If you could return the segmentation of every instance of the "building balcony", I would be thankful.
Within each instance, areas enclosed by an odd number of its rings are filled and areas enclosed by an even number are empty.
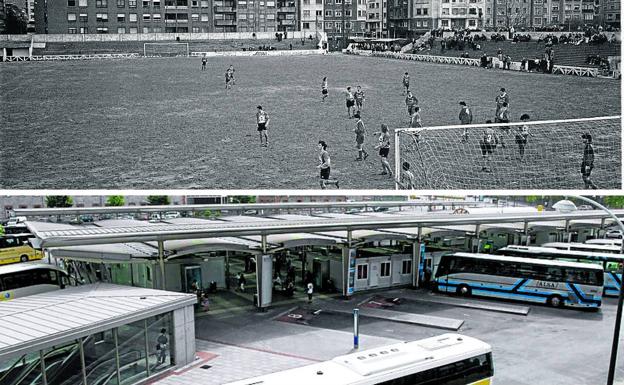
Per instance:
[[[282,19],[284,20],[280,20],[280,25],[285,25],[283,26],[292,25],[294,26],[296,24],[295,21],[296,20],[290,20]]]
[[[237,11],[233,8],[235,7],[227,6],[215,6],[214,8],[214,12],[217,13],[234,13]]]
[[[165,23],[168,24],[184,23],[188,23],[189,20],[187,19],[165,19]]]
[[[296,8],[294,7],[279,7],[277,10],[277,12],[294,13],[296,12]]]
[[[218,19],[213,22],[215,22],[215,26],[232,26],[236,25],[236,21],[234,20],[220,20]]]
[[[187,6],[181,6],[169,5],[165,5],[165,10],[188,10],[189,7]]]

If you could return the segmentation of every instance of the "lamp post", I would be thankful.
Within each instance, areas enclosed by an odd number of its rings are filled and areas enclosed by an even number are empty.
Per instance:
[[[622,315],[624,299],[624,284],[621,284],[618,300],[618,304],[615,323],[609,368],[608,373],[607,385],[613,385],[616,365],[617,361],[617,353],[618,349]],[[582,196],[574,196],[574,198],[584,201],[606,212],[617,224],[624,234],[624,223],[612,212],[604,206],[593,200]],[[622,253],[624,253],[624,241],[622,244]]]

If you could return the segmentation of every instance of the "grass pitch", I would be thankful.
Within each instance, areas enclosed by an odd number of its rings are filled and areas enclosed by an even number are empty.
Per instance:
[[[394,189],[393,180],[381,174],[380,158],[372,148],[378,141],[372,134],[384,122],[391,128],[407,126],[408,120],[401,85],[402,73],[409,71],[414,92],[420,102],[422,119],[425,126],[458,124],[459,100],[465,100],[473,109],[475,124],[494,117],[496,91],[504,86],[510,95],[512,121],[518,121],[520,114],[527,113],[535,120],[589,117],[620,114],[620,81],[499,71],[478,68],[341,55],[298,57],[247,57],[209,58],[207,71],[202,71],[200,58],[177,58],[59,62],[31,62],[7,63],[0,66],[3,93],[0,159],[0,187],[8,189],[166,189],[189,188],[224,189],[318,189],[317,140],[326,140],[332,160],[332,175],[340,179],[340,188],[361,189]],[[355,120],[347,118],[343,91],[348,86],[361,85],[367,94],[362,115],[368,133],[366,145],[371,155],[366,162],[355,162]],[[271,117],[268,148],[260,147],[255,120],[256,105],[262,105]],[[229,91],[224,90],[224,71],[230,63],[236,68],[236,85]],[[320,89],[323,76],[329,77],[329,98],[322,104]],[[612,177],[620,181],[620,152],[610,158],[618,172]],[[457,153],[457,163],[476,162]],[[621,134],[613,131],[613,141],[620,143]],[[570,161],[563,153],[560,162]]]

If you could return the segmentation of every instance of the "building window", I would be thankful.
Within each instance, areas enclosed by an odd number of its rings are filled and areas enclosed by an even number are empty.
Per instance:
[[[199,14],[192,14],[191,17],[192,21],[199,21]]]
[[[136,34],[138,33],[138,29],[135,27],[130,27],[129,30],[130,34]]]
[[[352,11],[350,10],[345,10],[345,16],[347,17],[351,17],[352,15]]]
[[[423,20],[422,24],[424,28],[425,27],[428,27],[428,22],[427,20]]]
[[[310,26],[308,22],[304,22],[302,26],[303,29],[310,29]]]
[[[205,0],[202,0],[201,3],[200,2],[202,8],[208,8],[209,6],[209,1]]]
[[[104,8],[108,6],[107,4],[107,0],[96,0],[96,7],[99,8]]]
[[[126,32],[126,28],[124,27],[118,27],[117,29],[117,33],[120,34],[125,34]]]
[[[326,22],[325,25],[325,29],[331,30],[333,27],[333,23],[329,22]]]
[[[71,28],[68,28],[68,34],[77,34],[77,28],[73,27],[69,27]]]
[[[382,262],[380,268],[381,266],[380,272],[380,276],[383,277],[388,277],[390,276],[391,264],[390,262]]]
[[[161,16],[163,15],[159,14],[153,14],[152,17],[153,22],[160,22],[161,20]]]
[[[153,33],[162,33],[162,28],[160,27],[154,27],[153,29]]]
[[[245,14],[239,14],[238,17],[239,20],[245,20],[247,19],[247,15]]]
[[[442,11],[442,15],[449,15],[449,8],[443,8]]]
[[[203,22],[208,22],[209,20],[209,15],[207,14],[201,14],[200,19]]]
[[[99,22],[108,22],[108,14],[106,13],[99,13],[97,14],[96,15],[96,21]]]
[[[422,11],[423,11],[423,15],[428,15],[428,10],[427,8],[423,8]]]
[[[80,13],[82,14],[79,14],[79,21],[83,23],[89,22],[88,21],[88,14],[84,13]]]
[[[269,20],[273,20],[275,19],[275,15],[273,14],[268,14],[267,16],[266,14],[266,19]]]
[[[121,8],[125,7],[125,0],[117,0],[117,7]]]
[[[67,20],[72,22],[76,21],[76,14],[74,13],[68,13],[67,16]]]
[[[309,18],[310,16],[310,10],[303,10],[303,17],[305,18]]]
[[[76,6],[76,0],[68,0],[68,4],[67,5],[71,7]]]
[[[192,32],[195,33],[200,33],[200,27],[192,27]]]
[[[325,17],[332,17],[332,11],[330,10],[326,10],[325,13]]]
[[[136,8],[137,6],[137,0],[128,0],[128,6],[131,8]]]
[[[275,2],[273,1],[267,1],[266,4],[267,7],[275,7]]]
[[[80,27],[80,34],[88,34],[88,27]]]
[[[405,275],[408,274],[412,274],[412,260],[404,260],[403,259],[402,264],[401,274]],[[447,22],[449,21],[447,20],[446,20]]]
[[[342,11],[340,11],[336,10],[335,13],[335,17],[342,17]]]
[[[125,14],[121,13],[122,14],[117,14],[117,21],[123,23],[125,22]]]
[[[346,22],[345,24],[345,28],[346,30],[350,30],[352,29],[352,25],[351,22]]]
[[[149,33],[150,31],[149,27],[144,26],[142,29],[142,32],[145,34]]]
[[[82,7],[86,7],[88,6],[87,1],[88,0],[79,0],[79,6]]]
[[[132,22],[137,22],[137,14],[135,13],[130,13],[129,16],[129,21]]]
[[[143,0],[142,3],[142,7],[145,8],[149,8],[150,6],[150,2],[149,0],[145,1],[147,0]]]
[[[142,16],[143,22],[151,22],[151,14],[143,14],[143,18]]]
[[[357,279],[360,280],[364,279],[368,279],[368,266],[367,264],[363,264],[361,265],[357,265]]]
[[[154,0],[153,3],[153,8],[156,9],[160,9],[161,2],[159,1],[161,0]]]
[[[474,27],[476,26],[476,20],[472,19],[471,19],[468,21],[469,25],[469,26]]]
[[[416,15],[421,15],[421,10],[422,9],[418,8],[416,10]]]
[[[108,32],[108,28],[106,27],[98,27],[97,29],[97,33],[100,34],[107,34]]]

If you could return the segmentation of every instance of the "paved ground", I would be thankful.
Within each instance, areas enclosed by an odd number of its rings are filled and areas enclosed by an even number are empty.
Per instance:
[[[563,119],[620,114],[620,81],[488,70],[470,67],[340,55],[312,57],[210,58],[207,71],[200,71],[200,58],[177,58],[56,62],[26,62],[2,64],[3,93],[12,96],[3,101],[0,188],[13,189],[109,189],[198,188],[221,189],[286,188],[318,188],[317,141],[326,140],[332,159],[332,174],[340,178],[342,189],[395,188],[392,179],[381,174],[380,159],[373,149],[378,140],[371,135],[384,123],[393,129],[409,124],[401,87],[402,74],[409,70],[425,126],[458,124],[459,100],[465,100],[472,108],[475,124],[494,118],[496,93],[501,86],[509,89],[512,121],[518,121],[521,113],[529,113],[534,120]],[[546,171],[502,157],[505,167],[498,167],[512,177],[501,180],[479,173],[481,156],[476,133],[468,143],[432,141],[450,150],[454,164],[439,167],[471,175],[489,188],[513,188],[518,176],[537,179],[533,186],[556,188],[583,188],[579,173],[580,138],[575,134],[567,137],[576,147],[559,137],[545,141],[536,129],[527,149],[533,158],[535,146],[557,149],[545,159],[566,169],[550,178],[574,175],[573,183],[540,184]],[[619,130],[614,130],[609,153],[600,145],[612,137],[595,138],[596,160],[593,176],[600,188],[619,187],[620,171]],[[347,118],[344,93],[347,86],[361,85],[366,93],[363,115],[368,134],[366,146],[372,155],[364,162],[355,162],[355,120]],[[259,148],[255,121],[256,105],[262,105],[271,116],[269,148]],[[231,91],[224,91],[223,74],[229,64],[235,65],[237,84]],[[325,104],[320,101],[321,79],[328,75],[329,96]],[[500,145],[494,159],[500,159]]]
[[[497,384],[514,385],[558,384],[593,385],[605,383],[609,360],[616,305],[616,299],[606,299],[601,311],[593,312],[551,308],[531,305],[529,315],[523,315],[453,306],[453,297],[442,296],[440,302],[436,302],[437,295],[405,289],[374,294],[358,295],[348,301],[327,297],[308,306],[304,301],[277,306],[264,313],[259,313],[248,307],[202,316],[197,320],[196,329],[199,350],[214,354],[216,358],[207,361],[208,370],[198,366],[183,373],[171,375],[157,384],[218,384],[329,359],[352,351],[352,319],[351,315],[322,310],[340,308],[347,310],[357,306],[376,307],[362,302],[371,298],[376,302],[383,302],[383,298],[401,298],[398,303],[380,307],[402,312],[466,320],[459,332],[482,339],[493,346]],[[444,333],[444,330],[370,318],[362,317],[360,324],[361,350],[402,340],[414,340]],[[616,375],[617,383],[624,384],[624,362],[621,358]],[[507,307],[519,305],[512,302],[484,301],[489,305]],[[305,314],[305,321],[288,320],[290,313]],[[624,355],[623,340],[618,354]],[[464,299],[456,299],[456,303],[464,303]]]

